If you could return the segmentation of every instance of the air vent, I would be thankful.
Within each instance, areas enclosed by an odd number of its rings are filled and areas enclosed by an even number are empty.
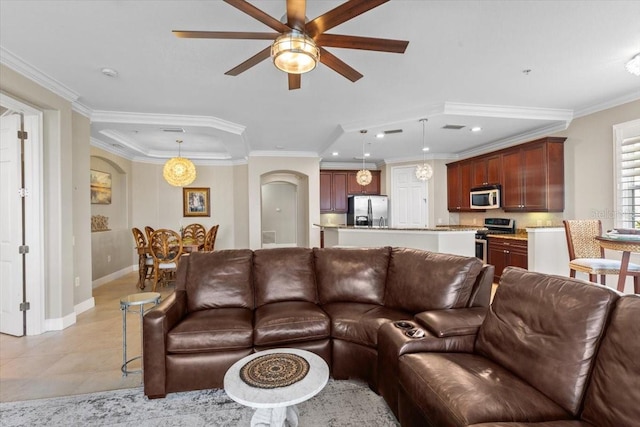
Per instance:
[[[387,130],[382,132],[386,135],[393,134],[401,133],[404,131],[401,129],[397,129],[393,130]]]
[[[457,130],[463,129],[466,126],[464,125],[454,125],[448,124],[444,126],[443,125],[442,129]]]
[[[166,128],[160,129],[164,132],[177,133],[185,133],[185,130],[182,128],[179,127],[175,128]]]

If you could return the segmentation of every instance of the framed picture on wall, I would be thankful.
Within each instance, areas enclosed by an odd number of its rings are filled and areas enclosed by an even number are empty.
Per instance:
[[[90,182],[91,200],[91,204],[111,204],[112,179],[110,173],[94,170],[90,170]]]
[[[210,189],[202,187],[185,187],[183,190],[183,217],[211,217],[210,202]]]

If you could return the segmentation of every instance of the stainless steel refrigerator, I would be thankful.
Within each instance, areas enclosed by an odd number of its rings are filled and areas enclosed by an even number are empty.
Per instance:
[[[347,225],[370,227],[388,227],[388,210],[389,200],[386,195],[349,195],[348,200]]]

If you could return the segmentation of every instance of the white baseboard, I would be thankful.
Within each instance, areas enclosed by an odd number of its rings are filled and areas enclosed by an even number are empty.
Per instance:
[[[61,318],[45,319],[44,331],[51,331],[62,330],[76,323],[76,315],[75,311],[68,315]]]
[[[74,312],[78,315],[94,307],[95,307],[95,299],[92,297],[74,306]]]
[[[129,266],[108,275],[95,280],[92,283],[92,288],[96,288],[104,284],[117,279],[130,273],[134,271],[134,266]]]

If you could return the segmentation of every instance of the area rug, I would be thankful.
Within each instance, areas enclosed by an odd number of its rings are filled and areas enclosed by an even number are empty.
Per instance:
[[[169,394],[166,398],[149,400],[144,396],[142,388],[134,388],[73,396],[17,402],[0,403],[0,423],[1,427],[26,426],[134,426],[138,427],[157,426],[226,426],[230,427],[249,426],[253,410],[234,402],[221,390],[210,390],[176,393]],[[397,421],[381,397],[372,392],[365,384],[359,382],[330,380],[324,390],[311,399],[298,405],[300,414],[299,427],[351,427],[372,426],[376,427],[399,426]]]

